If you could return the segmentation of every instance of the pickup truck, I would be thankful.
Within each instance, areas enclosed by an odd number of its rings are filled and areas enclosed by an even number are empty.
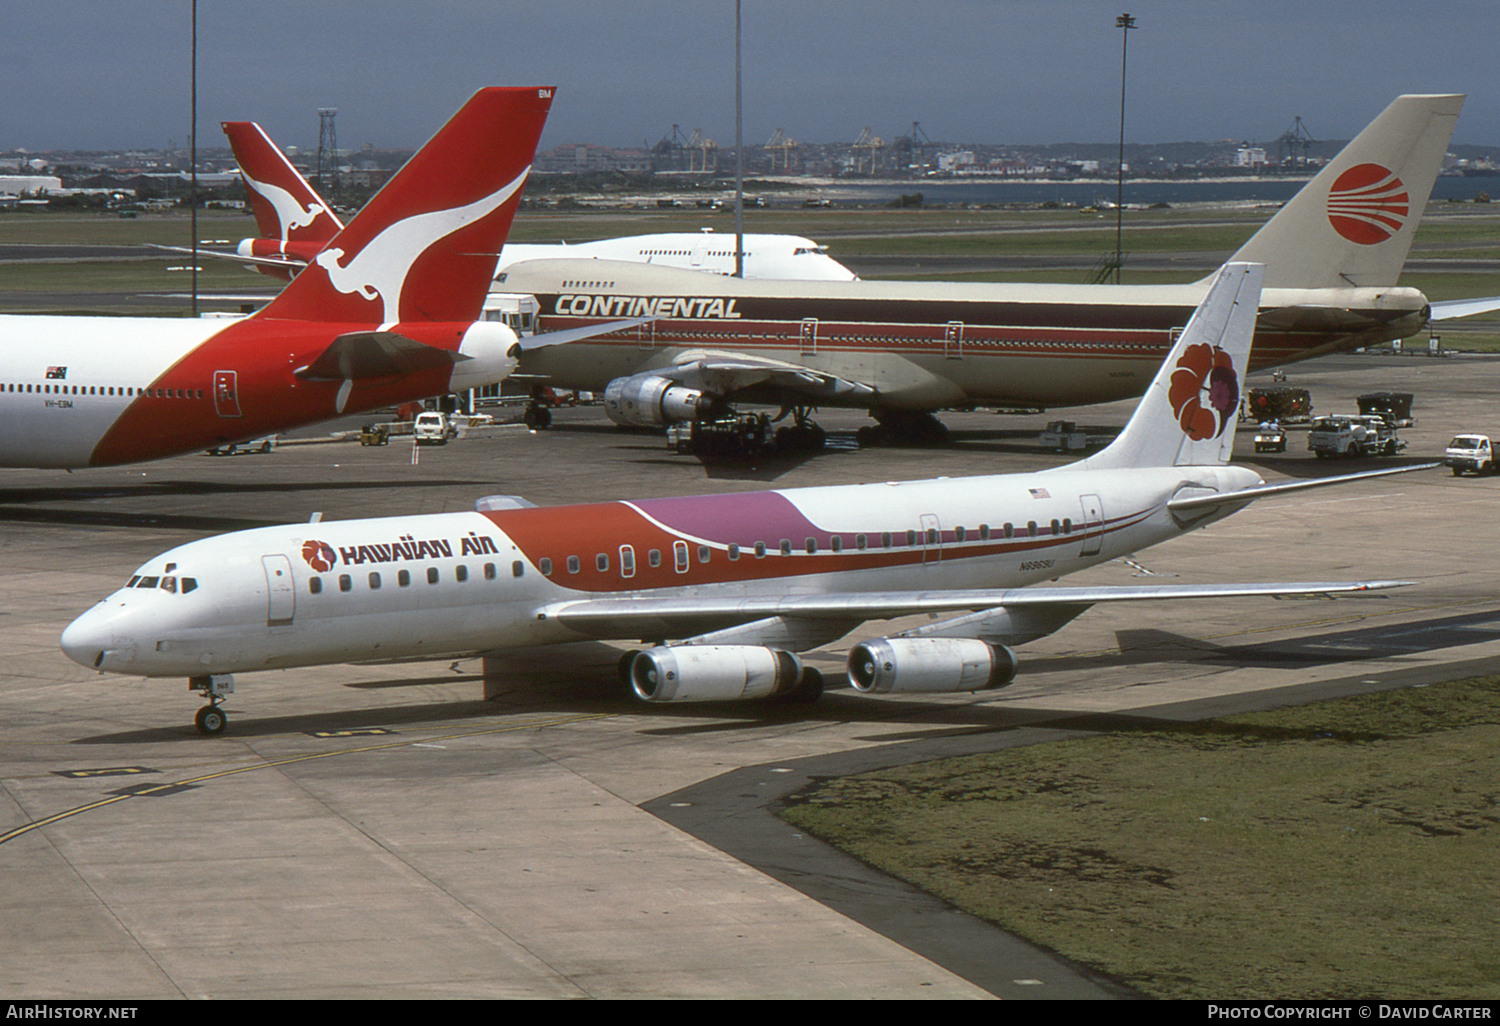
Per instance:
[[[1398,438],[1394,427],[1384,417],[1359,415],[1333,415],[1316,418],[1309,429],[1308,448],[1321,458],[1339,456],[1351,457],[1375,455],[1393,455],[1406,445]]]
[[[1445,450],[1444,464],[1451,468],[1453,476],[1458,476],[1467,471],[1473,471],[1476,475],[1498,472],[1493,457],[1492,443],[1488,435],[1465,433],[1454,437]]]

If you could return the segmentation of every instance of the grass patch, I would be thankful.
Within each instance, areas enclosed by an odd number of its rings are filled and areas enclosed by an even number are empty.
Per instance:
[[[1500,884],[1500,676],[1175,726],[1136,730],[870,773],[830,782],[794,796],[784,818],[879,868],[1155,997],[1206,999],[1500,998],[1500,931],[1494,915]]]

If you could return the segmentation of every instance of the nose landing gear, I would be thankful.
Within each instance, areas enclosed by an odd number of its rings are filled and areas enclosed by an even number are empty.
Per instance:
[[[210,704],[201,708],[195,716],[195,724],[200,733],[209,736],[216,736],[223,733],[227,726],[227,715],[220,706],[224,699],[235,690],[233,676],[228,674],[212,675],[193,677],[189,681],[189,690],[202,693],[208,700]]]

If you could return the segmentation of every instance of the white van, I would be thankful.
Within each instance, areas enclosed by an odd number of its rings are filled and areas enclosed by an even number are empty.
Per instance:
[[[417,445],[443,445],[457,434],[456,428],[450,423],[446,415],[440,412],[429,411],[419,414],[414,423],[414,437]]]

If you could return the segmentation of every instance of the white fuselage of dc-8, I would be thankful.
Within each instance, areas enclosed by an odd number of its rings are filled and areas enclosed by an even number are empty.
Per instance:
[[[104,670],[149,676],[202,675],[330,663],[462,655],[594,636],[651,638],[650,601],[690,599],[704,606],[703,628],[718,629],[766,616],[764,598],[842,595],[860,600],[847,625],[879,617],[879,594],[943,591],[948,610],[992,605],[994,589],[1015,588],[1068,574],[1191,530],[1240,508],[1229,503],[1190,523],[1176,518],[1165,507],[1172,496],[1233,492],[1261,484],[1258,474],[1229,466],[1095,472],[1072,471],[813,488],[770,492],[316,523],[239,532],[174,548],[143,566],[128,584],[79,618],[64,634],[61,645],[76,661]],[[569,605],[627,599],[635,631],[569,626]],[[966,588],[990,592],[984,603],[963,595]],[[736,615],[736,602],[753,603],[758,612]]]

